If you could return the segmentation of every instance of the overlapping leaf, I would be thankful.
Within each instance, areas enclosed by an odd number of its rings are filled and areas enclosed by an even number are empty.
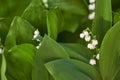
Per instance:
[[[100,68],[101,74],[103,78],[103,80],[116,80],[115,77],[116,79],[116,75],[120,77],[119,73],[120,69],[120,61],[119,63],[120,57],[120,38],[119,33],[120,35],[120,21],[114,25],[107,33],[105,36],[105,38],[103,40],[100,50]]]
[[[33,45],[29,44],[20,44],[22,45],[18,45],[13,47],[9,50],[9,52],[6,57],[7,67],[6,71],[6,75],[8,79],[9,80],[32,80],[31,74],[32,76],[32,71],[34,60],[36,53],[36,49]]]
[[[52,61],[58,59],[65,58],[69,58],[69,57],[65,50],[63,49],[65,48],[63,48],[57,43],[53,40],[47,36],[45,36],[41,44],[41,46],[38,51],[37,53],[35,62],[33,72],[33,80],[40,80],[38,79],[45,80],[49,80],[50,76],[44,65],[46,62]]]

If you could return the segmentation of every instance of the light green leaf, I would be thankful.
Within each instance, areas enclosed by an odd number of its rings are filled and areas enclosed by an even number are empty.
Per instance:
[[[112,10],[111,5],[111,0],[96,0],[96,5],[95,14],[95,18],[93,22],[92,30],[93,32],[96,36],[99,41],[99,43],[100,45],[105,34],[112,26],[112,12],[111,8]]]
[[[17,45],[13,47],[9,50],[9,52],[6,57],[7,67],[6,71],[6,75],[8,79],[9,80],[32,80],[31,73],[32,75],[32,70],[34,62],[34,61],[36,54],[36,49],[33,45],[29,44],[20,44],[22,45]]]
[[[114,25],[107,33],[105,36],[105,38],[103,40],[100,50],[100,62],[99,60],[100,66],[100,71],[103,78],[103,80],[115,80],[115,76],[117,75],[120,70],[120,61],[119,63],[120,57],[120,35],[119,37],[120,31],[120,21]]]
[[[69,60],[65,59],[58,59],[60,60],[56,60],[46,63],[45,66],[49,72],[54,78],[56,80],[92,80],[92,78],[91,78],[87,75],[80,71],[79,72],[79,68],[71,62]]]
[[[40,80],[38,79],[45,80],[49,80],[50,76],[44,65],[45,63],[53,60],[64,58],[69,58],[69,57],[65,50],[63,49],[65,48],[63,48],[57,43],[53,40],[47,36],[45,34],[45,37],[44,37],[40,47],[38,51],[37,52],[36,58],[33,71],[33,80]]]
[[[44,34],[46,31],[46,11],[41,1],[43,0],[32,0],[28,7],[26,8],[22,15],[22,17],[28,21],[35,27],[39,29],[41,35],[45,35]]]
[[[8,50],[12,47],[16,45],[16,44],[27,43],[33,43],[33,39],[32,41],[33,37],[33,34],[35,29],[34,28],[31,24],[22,18],[16,16],[13,20],[11,24],[11,26],[8,33],[5,43],[5,48]]]
[[[74,59],[86,62],[87,64],[89,61],[89,60],[92,56],[93,55],[90,50],[83,46],[83,45],[71,43],[64,43],[60,44],[62,45],[65,50],[66,50],[69,55],[70,58],[73,59]]]
[[[57,39],[58,29],[59,25],[58,24],[58,20],[57,16],[54,11],[55,11],[54,8],[53,10],[49,10],[47,14],[47,22],[48,36],[49,36],[54,39],[56,40]]]
[[[6,72],[6,60],[4,54],[2,54],[2,60],[1,73],[1,80],[7,80],[6,75],[5,76]]]
[[[91,78],[93,79],[91,80],[102,80],[100,73],[97,71],[97,69],[89,64],[84,63],[84,62],[73,59],[70,60],[78,67],[80,71],[87,75]]]

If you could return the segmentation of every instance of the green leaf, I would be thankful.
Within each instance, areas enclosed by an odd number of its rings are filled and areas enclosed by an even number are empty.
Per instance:
[[[89,60],[92,56],[93,55],[90,50],[83,46],[83,45],[71,43],[64,43],[60,44],[62,45],[69,55],[70,58],[73,59],[74,59],[86,62],[87,64],[89,61]]]
[[[84,2],[83,0],[48,0],[49,7],[52,8],[59,7],[59,8],[68,12],[69,12],[82,15],[86,15],[88,12],[87,6]]]
[[[105,36],[105,38],[103,40],[100,50],[100,62],[99,60],[100,67],[100,71],[103,78],[103,80],[116,80],[115,77],[120,70],[120,61],[119,63],[120,57],[120,35],[119,37],[120,31],[120,21],[114,25],[107,33]]]
[[[41,34],[41,36],[42,34],[43,36],[46,31],[46,11],[41,1],[42,0],[32,0],[28,7],[26,8],[22,15],[22,17],[28,21],[34,26],[39,29],[39,30]]]
[[[46,63],[45,65],[50,74],[54,77],[55,80],[92,80],[90,77],[83,73],[84,72],[79,71],[79,68],[71,62],[69,60],[65,59],[58,59],[60,60],[56,60]]]
[[[54,11],[55,11],[54,8],[53,10],[49,10],[47,14],[47,22],[48,36],[49,36],[54,39],[56,40],[58,32],[58,28],[59,24],[58,26],[58,20],[57,16]]]
[[[6,60],[4,54],[2,54],[2,60],[1,73],[1,80],[7,80],[6,75],[5,76],[6,72]]]
[[[5,43],[5,48],[8,50],[12,47],[16,45],[16,44],[27,43],[33,43],[33,39],[32,41],[33,37],[33,34],[35,29],[34,28],[31,24],[22,18],[18,17],[15,17],[12,22],[11,25],[11,26],[8,33]]]
[[[112,26],[112,15],[111,4],[111,0],[96,0],[96,5],[95,14],[95,18],[93,22],[92,30],[93,32],[96,36],[99,41],[99,44],[101,44],[101,42],[105,34]]]
[[[36,58],[33,71],[33,80],[40,80],[38,79],[45,80],[49,80],[50,76],[44,65],[45,63],[56,59],[66,58],[70,58],[69,57],[65,50],[63,49],[65,48],[63,48],[57,43],[53,40],[47,36],[45,34],[45,37],[44,37],[40,47],[38,51],[37,52]]]
[[[78,67],[80,71],[87,75],[91,78],[93,79],[91,80],[102,80],[100,73],[96,70],[98,69],[94,69],[96,68],[92,66],[81,61],[75,60],[76,59],[71,59],[72,62]]]
[[[31,73],[32,75],[32,70],[34,62],[34,61],[36,54],[36,49],[33,45],[29,44],[20,44],[22,45],[17,45],[11,48],[9,51],[8,55],[6,56],[7,66],[6,75],[8,79],[9,80],[32,80]]]

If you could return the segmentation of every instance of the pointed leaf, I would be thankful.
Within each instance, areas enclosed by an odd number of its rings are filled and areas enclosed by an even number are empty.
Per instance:
[[[105,38],[103,40],[100,50],[100,63],[99,61],[100,65],[100,68],[101,74],[103,78],[103,80],[115,80],[116,73],[117,74],[120,70],[120,61],[119,63],[120,57],[120,35],[119,37],[120,31],[120,21],[114,25],[107,33],[105,36]]]
[[[105,34],[112,26],[112,12],[111,8],[112,10],[111,5],[111,0],[96,0],[96,5],[95,14],[95,18],[93,22],[92,30],[93,32],[96,36],[99,41],[99,44],[101,44],[101,42]],[[102,7],[101,5],[102,3]]]
[[[9,80],[32,80],[31,73],[32,75],[32,71],[34,60],[36,53],[36,49],[33,45],[29,44],[22,44],[20,45],[19,45],[12,47],[9,51],[8,55],[6,56],[7,66],[6,75],[8,79]]]
[[[63,48],[57,43],[53,40],[47,36],[45,36],[38,51],[37,52],[36,58],[33,71],[33,80],[40,80],[38,79],[45,80],[49,80],[49,76],[50,78],[49,74],[44,65],[45,63],[56,59],[66,58],[70,58],[69,57],[64,49],[65,48]]]
[[[10,29],[7,36],[5,43],[5,48],[8,50],[12,47],[16,45],[16,44],[27,43],[33,43],[33,39],[32,41],[33,37],[33,34],[35,29],[34,28],[31,24],[22,18],[18,17],[15,17],[12,22],[11,25]]]
[[[79,68],[73,64],[73,63],[66,59],[58,59],[60,60],[56,60],[46,63],[45,65],[50,74],[54,77],[55,80],[92,80],[90,77],[79,71]]]

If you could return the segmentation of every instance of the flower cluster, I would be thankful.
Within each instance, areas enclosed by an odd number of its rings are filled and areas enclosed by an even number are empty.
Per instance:
[[[88,7],[91,12],[88,16],[89,21],[90,20],[93,20],[95,16],[95,11],[94,13],[95,7],[95,0],[89,0],[89,4],[90,3]]]
[[[42,0],[43,3],[46,8],[48,8],[48,0]]]
[[[91,34],[93,33],[87,28],[85,31],[84,29],[82,33],[80,33],[80,38],[85,39],[86,42],[89,42],[87,46],[89,49],[95,49],[98,44],[98,41],[94,38],[93,39],[90,37],[93,37]],[[88,32],[89,31],[91,32]]]
[[[40,35],[39,30],[38,29],[34,31],[33,41],[34,40],[35,40],[39,42],[39,45],[35,47],[38,49],[40,48],[41,44],[41,40],[39,39]]]
[[[87,43],[88,41],[87,48],[91,50],[95,49],[98,50],[98,52],[96,51],[97,54],[99,52],[99,49],[96,49],[98,44],[98,41],[97,41],[95,36],[94,36],[89,28],[86,29],[82,31],[84,32],[80,33],[80,38],[84,39]],[[99,54],[95,55],[93,55],[93,57],[94,58],[90,59],[89,64],[94,65],[96,64],[96,60],[99,60]]]
[[[1,37],[0,40],[0,54],[4,53],[3,52],[3,48],[1,47],[3,47],[1,43]]]
[[[96,58],[95,60],[94,58],[90,59],[89,64],[94,65],[96,64],[96,59],[99,60],[99,54],[92,56]]]

